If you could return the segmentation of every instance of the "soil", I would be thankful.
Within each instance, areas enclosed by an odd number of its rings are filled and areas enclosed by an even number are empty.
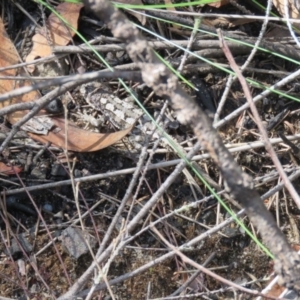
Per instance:
[[[130,185],[133,172],[117,172],[137,167],[141,150],[132,149],[125,138],[119,144],[94,152],[67,152],[55,147],[45,150],[37,156],[43,145],[33,141],[40,149],[10,143],[0,159],[6,164],[22,167],[21,174],[0,175],[2,191],[12,191],[23,186],[32,187],[48,183],[59,183],[69,179],[116,172],[115,175],[82,182],[78,185],[63,184],[44,189],[20,193],[2,194],[1,200],[0,281],[0,296],[18,299],[55,299],[67,292],[90,266]],[[255,299],[251,295],[229,287],[214,277],[201,273],[179,294],[180,298],[167,298],[188,281],[197,270],[177,256],[171,256],[155,264],[157,260],[171,250],[150,228],[140,234],[141,229],[172,212],[176,212],[155,225],[163,237],[174,246],[181,246],[201,235],[231,217],[190,169],[191,178],[186,172],[181,173],[143,218],[137,222],[135,229],[121,239],[136,237],[97,266],[78,295],[85,297],[101,272],[106,273],[97,281],[104,287],[93,294],[92,299],[237,299]],[[273,267],[272,259],[234,222],[215,232],[211,233],[200,241],[183,249],[183,253],[195,262],[206,267],[216,274],[253,291],[262,291],[272,279]],[[177,165],[152,168],[144,174],[140,171],[138,180],[130,194],[120,217],[105,245],[117,245],[126,229],[126,224],[137,215],[152,196],[165,182]],[[228,75],[220,70],[200,71],[192,68],[193,63],[187,63],[183,72],[189,80],[197,80],[204,92],[199,95],[189,88],[185,88],[211,116],[213,108],[218,106],[221,97],[224,92]],[[258,105],[262,121],[267,125],[283,110],[288,109],[289,113],[277,126],[269,131],[269,138],[278,137],[278,131],[286,135],[297,134],[299,130],[298,116],[299,104],[277,94],[271,94]],[[233,153],[234,157],[244,171],[254,178],[258,192],[262,195],[270,190],[280,182],[277,174],[272,180],[264,182],[260,179],[269,176],[276,170],[264,147],[249,150]],[[285,190],[281,190],[264,201],[290,243],[296,246],[300,243],[299,228],[300,211]],[[269,87],[278,81],[279,71],[289,73],[299,68],[296,64],[274,56],[267,52],[257,52],[250,65],[252,69],[244,75]],[[247,111],[218,130],[225,144],[236,145],[261,140],[251,112]],[[30,35],[26,47],[20,47],[30,22],[24,13],[10,1],[0,5],[7,33],[23,58],[30,50]],[[82,11],[79,20],[79,31],[89,40],[101,35],[105,44],[112,44],[112,36],[108,29],[92,15]],[[205,20],[203,25],[257,37],[261,28],[259,20],[236,25],[230,17]],[[67,106],[69,119],[88,130],[96,130],[93,126],[80,123],[75,117],[84,111],[90,116],[97,117],[98,113],[79,96],[78,88],[73,88],[66,97],[72,97]],[[151,90],[141,83],[127,81],[151,115],[156,115],[164,103],[163,99],[151,94]],[[67,57],[69,75],[83,67],[86,72],[105,68],[92,53],[86,53],[81,55],[71,54]],[[171,137],[189,150],[196,143],[192,131],[176,122],[176,116],[170,108],[167,114],[178,126],[165,128]],[[246,102],[239,83],[234,81],[220,117],[221,120]],[[69,227],[78,228],[79,237],[91,241],[79,258],[72,253],[79,251],[79,244],[72,244],[73,250],[64,240],[62,233]],[[151,31],[164,32],[169,39],[186,40],[186,31],[174,25],[167,28],[161,28],[156,21],[149,18],[145,26]],[[274,146],[284,168],[292,170],[298,166],[299,160],[283,142]],[[211,159],[201,159],[198,164],[216,184],[219,190],[224,189],[223,180]],[[152,157],[151,164],[158,164],[177,159],[178,155],[162,142]],[[43,26],[40,7],[33,1],[17,0],[20,5]],[[204,6],[201,12],[226,14],[242,14],[241,10],[230,3],[217,8]],[[113,66],[129,64],[130,60],[123,51],[102,54]],[[294,80],[281,88],[282,92],[298,97],[298,81]],[[158,50],[159,54],[168,60],[181,59],[179,50]],[[236,1],[255,15],[264,15],[264,11],[247,1]],[[116,96],[124,99],[126,95],[115,79],[109,82]],[[259,234],[244,215],[240,219],[246,228],[259,238]],[[228,201],[229,195],[223,194],[222,198],[235,214],[241,209]],[[225,57],[206,57],[218,64],[227,64]],[[248,55],[235,55],[236,62],[241,66],[246,60]],[[1,131],[10,131],[12,127],[3,117]],[[261,93],[261,89],[251,87],[253,97]],[[107,131],[111,132],[117,129],[107,120]],[[151,155],[151,146],[156,142],[150,140],[147,158]],[[256,70],[273,70],[274,74],[261,73]],[[277,287],[275,297],[281,293],[283,287]],[[79,37],[74,37],[74,44],[81,44]],[[154,263],[141,271],[138,270],[150,262]],[[139,23],[135,17],[127,14],[132,21]],[[299,190],[299,184],[294,182],[295,189]],[[270,23],[268,29],[274,28],[274,24]],[[203,104],[207,100],[212,102],[208,105]],[[46,18],[51,14],[46,10]],[[105,284],[112,280],[108,288]],[[206,153],[200,149],[199,154]]]

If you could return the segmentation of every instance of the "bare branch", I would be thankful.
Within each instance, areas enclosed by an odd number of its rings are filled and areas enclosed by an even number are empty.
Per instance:
[[[182,124],[190,125],[201,144],[206,148],[219,168],[225,181],[228,192],[244,207],[251,221],[259,230],[264,241],[276,257],[275,262],[275,268],[282,281],[288,288],[300,290],[300,278],[299,257],[291,248],[288,244],[284,236],[276,224],[271,214],[265,207],[260,199],[259,195],[253,188],[253,183],[251,178],[242,171],[229,152],[213,127],[211,121],[208,117],[200,108],[193,99],[188,96],[180,87],[176,78],[165,65],[162,64],[141,34],[124,15],[113,7],[108,1],[102,0],[84,0],[85,7],[91,10],[98,17],[107,23],[113,34],[117,38],[127,43],[126,50],[133,61],[138,64],[141,69],[143,79],[146,84],[154,90],[157,95],[164,97],[169,100],[172,106],[178,112],[178,119]]]

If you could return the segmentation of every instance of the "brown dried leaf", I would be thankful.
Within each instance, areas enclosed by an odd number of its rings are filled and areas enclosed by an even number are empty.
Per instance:
[[[72,29],[68,28],[56,15],[52,13],[49,17],[47,21],[47,28],[43,28],[40,32],[35,35],[32,40],[33,42],[33,47],[26,59],[26,63],[32,61],[38,57],[46,57],[52,53],[51,45],[49,45],[49,41],[54,46],[58,45],[63,46],[68,44],[75,33]],[[82,4],[77,4],[68,2],[64,2],[56,7],[56,11],[75,29],[77,29],[79,15],[80,11],[83,6]],[[31,67],[30,71],[33,71]]]
[[[0,17],[0,67],[3,68],[11,66],[19,62],[19,58],[16,50],[13,44],[7,34],[2,20]],[[0,103],[0,108],[2,108],[15,103],[24,101],[24,102],[33,100],[39,98],[39,94],[35,91],[34,91],[25,95],[12,99]],[[0,95],[25,85],[29,83],[24,83],[20,84],[12,80],[8,80],[0,79]],[[25,113],[17,112],[9,115],[8,120],[13,124]],[[16,76],[17,74],[16,69],[12,69],[0,72],[0,76]]]
[[[230,29],[232,27],[240,26],[242,25],[256,22],[256,20],[244,19],[237,19],[239,20],[234,19],[230,19],[230,23],[229,25]]]
[[[207,5],[209,6],[218,8],[229,3],[231,1],[227,0],[219,0],[221,1],[216,1],[212,3],[208,3]]]
[[[75,125],[69,122],[68,121],[68,126],[67,149],[72,151],[83,152],[90,152],[99,150],[107,147],[117,142],[126,136],[131,130],[133,126],[121,131],[106,134],[96,133],[84,130],[79,128]],[[66,134],[65,129],[65,120],[62,118],[51,118],[57,128],[62,129],[58,132],[51,131],[48,135],[40,135],[29,133],[32,138],[43,143],[45,143],[49,141],[58,147],[65,148]]]
[[[2,174],[9,175],[13,175],[17,173],[20,173],[23,169],[23,168],[15,166],[9,166],[7,165],[2,162],[0,162],[0,173]]]
[[[5,30],[5,28],[1,18],[0,19],[0,64],[1,68],[2,68],[8,67],[18,62],[18,57],[14,46],[8,36]],[[13,80],[1,80],[0,83],[0,93],[2,94],[12,90],[15,88],[15,84]],[[0,72],[1,77],[2,76],[16,76],[16,69],[11,69],[4,71]],[[0,105],[2,108],[3,106],[3,101]],[[5,107],[8,104],[6,103]]]
[[[96,133],[83,130],[68,122],[68,144],[67,149],[69,150],[82,152],[89,151],[94,151],[102,149],[111,145],[122,139],[125,135],[129,133],[132,127],[125,130],[113,133],[107,134]],[[0,17],[0,66],[1,68],[10,66],[18,63],[19,61],[16,49],[6,33],[2,19]],[[50,142],[56,146],[64,148],[65,146],[65,120],[61,119],[53,118],[53,122],[55,123],[56,127],[60,128],[60,132],[53,131],[45,136],[34,134],[30,134],[32,138],[43,143]],[[0,109],[14,103],[33,101],[41,96],[35,90],[25,95],[0,103]],[[8,92],[21,86],[22,85],[12,80],[0,80],[0,94]],[[15,124],[27,111],[18,111],[20,112],[15,112],[7,116],[10,123]],[[15,69],[0,72],[0,76],[16,76],[17,73]],[[10,166],[8,171],[6,166],[0,166],[0,172],[8,172],[13,170]],[[30,85],[30,82],[23,82],[22,86]],[[18,172],[20,170],[14,170]]]
[[[289,10],[289,18],[299,19],[300,17],[300,13],[293,3],[293,0],[288,0]],[[276,8],[281,15],[283,17],[287,17],[285,16],[284,3],[286,1],[282,0],[273,0],[273,3]],[[300,25],[299,23],[295,23],[292,25],[296,28],[300,29]]]

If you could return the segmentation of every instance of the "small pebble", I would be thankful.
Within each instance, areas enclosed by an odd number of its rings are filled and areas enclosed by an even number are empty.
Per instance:
[[[44,204],[43,207],[44,210],[47,211],[52,212],[53,210],[53,206],[50,204]]]
[[[60,164],[53,164],[51,171],[51,175],[53,176],[66,177],[68,175],[64,167]]]

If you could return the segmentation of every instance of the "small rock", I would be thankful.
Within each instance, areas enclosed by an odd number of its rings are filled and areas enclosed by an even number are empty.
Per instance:
[[[96,240],[87,233],[83,232],[82,230],[78,228],[69,227],[63,231],[61,236],[62,244],[65,249],[69,255],[77,259],[82,255],[88,253],[89,249],[87,244],[88,242],[91,248],[95,247],[96,244]]]
[[[34,167],[31,172],[31,178],[42,179],[46,179],[49,171],[49,163],[47,162],[40,164],[39,165]]]
[[[11,241],[11,245],[9,248],[9,254],[7,250],[6,253],[6,254],[11,256],[16,260],[23,256],[23,252],[24,250],[27,254],[31,252],[33,248],[32,246],[24,235],[25,234],[19,234],[18,236],[17,234],[18,242],[14,237]],[[21,248],[22,246],[23,250]],[[20,243],[20,247],[19,245]]]
[[[43,209],[46,211],[52,212],[53,210],[53,206],[52,205],[47,203],[48,204],[44,204],[43,207]]]
[[[68,175],[64,167],[60,164],[53,164],[51,171],[51,174],[52,176],[65,177]]]

